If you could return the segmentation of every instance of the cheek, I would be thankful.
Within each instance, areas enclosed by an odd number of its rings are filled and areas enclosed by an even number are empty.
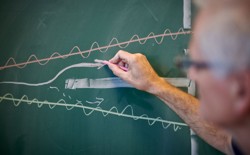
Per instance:
[[[230,105],[229,107],[231,101],[226,89],[227,89],[226,84],[221,81],[216,80],[211,77],[212,76],[208,76],[203,80],[205,81],[200,81],[200,85],[199,89],[200,95],[199,97],[201,102],[200,108],[202,116],[206,119],[216,123],[221,124],[222,122],[226,122],[229,117],[230,119],[230,112],[231,114]]]

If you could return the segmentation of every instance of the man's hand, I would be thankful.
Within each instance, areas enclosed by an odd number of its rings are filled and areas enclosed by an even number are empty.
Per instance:
[[[154,91],[156,88],[160,83],[165,81],[159,77],[151,66],[146,57],[143,55],[139,53],[135,54],[132,54],[121,50],[110,60],[108,61],[112,62],[108,64],[109,68],[113,71],[114,74],[122,79],[132,85],[137,89],[146,91],[150,93],[154,93]],[[127,72],[121,69],[119,66],[127,67],[128,71]]]

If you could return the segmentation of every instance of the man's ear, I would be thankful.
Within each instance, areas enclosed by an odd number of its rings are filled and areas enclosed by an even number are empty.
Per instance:
[[[235,114],[240,117],[244,117],[246,115],[250,112],[250,72],[244,72],[239,74],[238,74],[233,81],[231,91],[232,91],[232,95],[235,95],[235,102],[234,104]]]

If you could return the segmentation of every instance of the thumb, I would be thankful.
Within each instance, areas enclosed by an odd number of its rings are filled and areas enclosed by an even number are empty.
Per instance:
[[[111,71],[112,69],[113,74],[123,79],[124,79],[128,76],[127,75],[126,73],[128,73],[123,70],[118,66],[115,64],[109,63],[107,64],[110,69]]]

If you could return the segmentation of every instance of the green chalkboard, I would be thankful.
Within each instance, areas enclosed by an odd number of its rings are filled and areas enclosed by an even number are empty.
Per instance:
[[[161,76],[167,78],[185,91],[189,91],[190,82],[183,73],[174,67],[172,59],[177,55],[183,54],[183,50],[188,48],[191,30],[183,28],[183,0],[50,0],[2,0],[0,7],[0,122],[0,154],[58,154],[62,155],[71,154],[103,155],[124,154],[138,155],[167,154],[176,155],[185,154],[220,154],[202,141],[196,140],[197,136],[191,134],[189,127],[171,110],[162,102],[154,96],[131,87],[118,78],[105,66],[95,63],[94,59],[110,59],[118,50],[122,49],[134,53],[139,52],[145,54],[157,73]]]

